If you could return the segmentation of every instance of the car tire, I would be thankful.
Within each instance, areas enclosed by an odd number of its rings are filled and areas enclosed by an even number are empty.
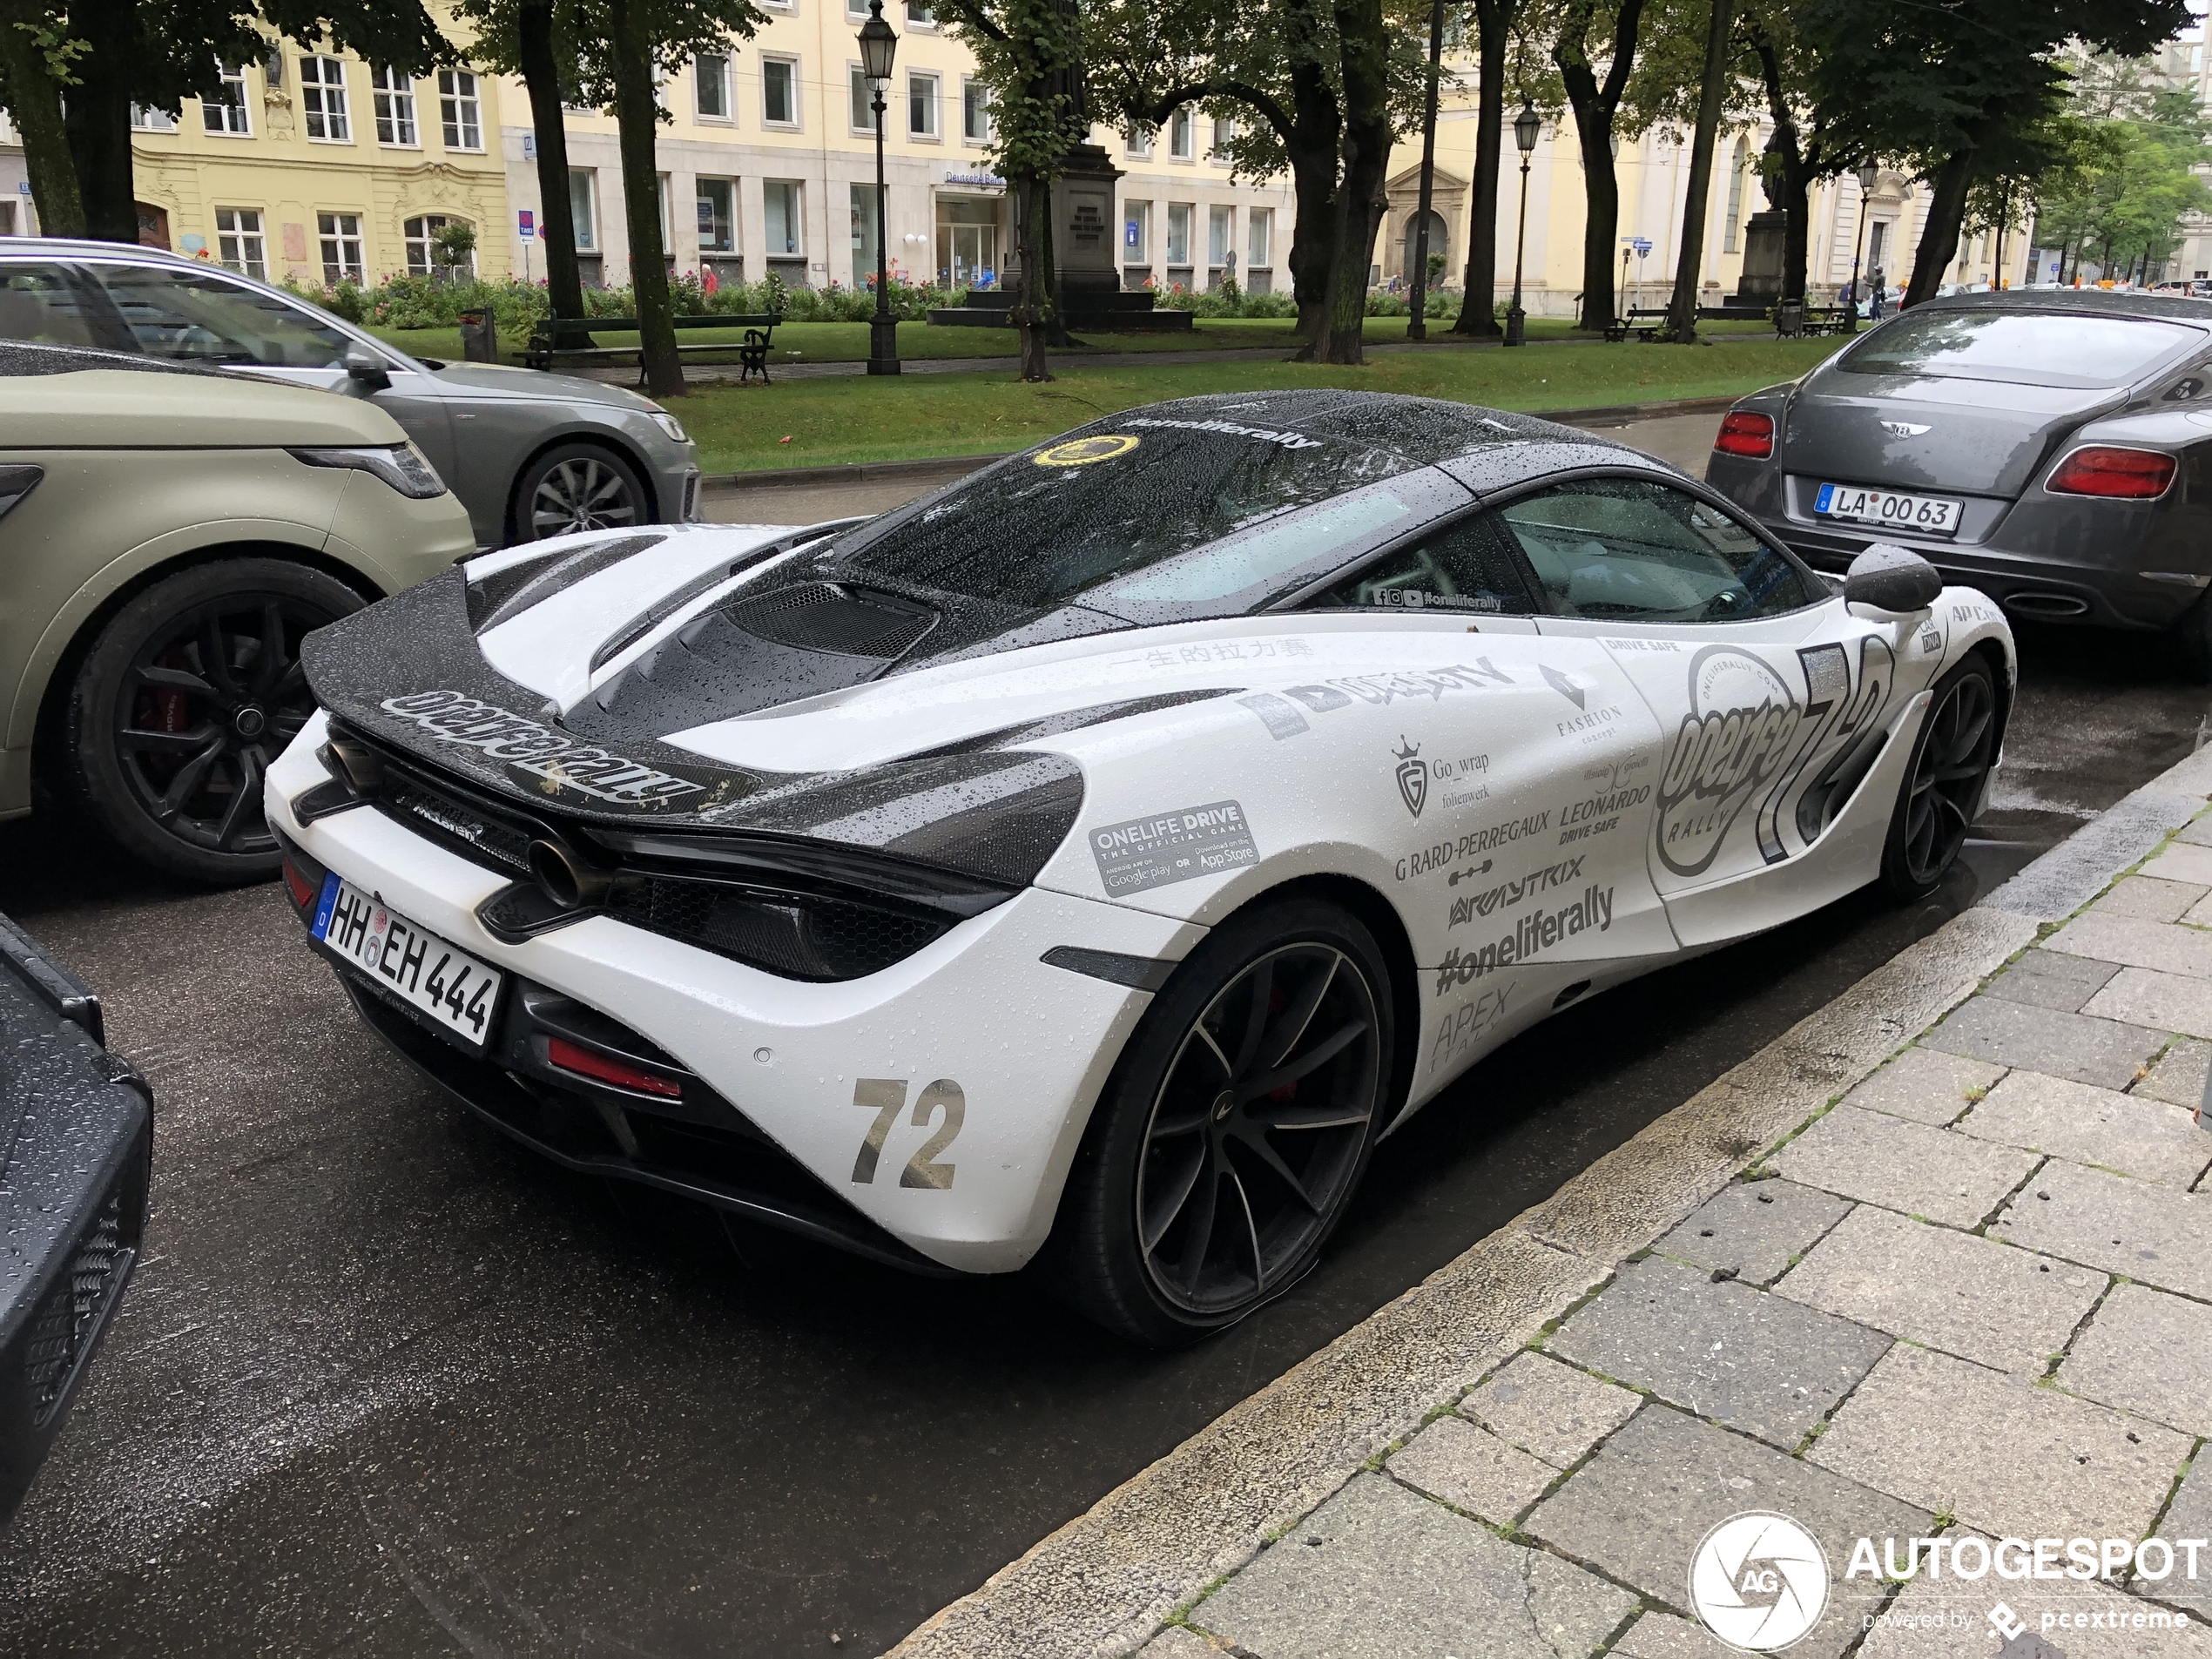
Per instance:
[[[1184,1347],[1236,1322],[1297,1282],[1310,1268],[1349,1203],[1385,1117],[1397,1023],[1389,973],[1373,935],[1352,913],[1327,901],[1296,898],[1252,909],[1217,928],[1176,971],[1136,1026],[1103,1092],[1069,1174],[1045,1264],[1062,1296],[1092,1320],[1139,1344],[1159,1348]],[[1247,1093],[1271,1076],[1285,1080],[1274,1089]]]
[[[1885,843],[1879,881],[1891,895],[1905,903],[1925,898],[1942,883],[1960,854],[1996,755],[1997,705],[1994,678],[1985,658],[1974,654],[1955,666],[1937,683],[1915,745]]]
[[[524,469],[516,489],[512,510],[516,542],[521,543],[589,530],[628,529],[655,522],[652,495],[633,466],[599,443],[579,442],[557,445],[533,459]]]
[[[153,583],[128,600],[100,629],[71,684],[53,773],[64,796],[93,827],[132,855],[173,875],[209,884],[234,885],[273,878],[280,857],[261,810],[262,776],[315,710],[298,657],[303,635],[364,605],[362,595],[326,573],[279,559],[230,558],[195,567]]]

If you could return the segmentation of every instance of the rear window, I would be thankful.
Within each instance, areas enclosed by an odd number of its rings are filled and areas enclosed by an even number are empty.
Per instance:
[[[857,580],[870,574],[1026,610],[1053,609],[1111,582],[1134,604],[1199,604],[1269,582],[1272,576],[1369,543],[1383,521],[1414,523],[1413,505],[1376,490],[1347,512],[1330,511],[1264,530],[1258,527],[1414,469],[1414,460],[1355,440],[1224,418],[1179,418],[1156,413],[1109,418],[989,470],[935,499],[853,532],[832,556],[837,571]],[[1178,565],[1177,557],[1234,536],[1231,545]]]
[[[2206,330],[2181,323],[2064,313],[2010,313],[1960,308],[1909,312],[1877,330],[1844,353],[1835,365],[1839,370],[1868,374],[1922,374],[2067,388],[2103,388],[2128,384],[2165,357],[2205,343]]]

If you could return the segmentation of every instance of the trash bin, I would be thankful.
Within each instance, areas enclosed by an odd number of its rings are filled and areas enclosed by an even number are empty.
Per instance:
[[[500,361],[496,315],[489,309],[469,309],[459,314],[463,356],[468,361],[495,363]]]
[[[1778,304],[1777,316],[1777,332],[1780,335],[1791,337],[1802,335],[1804,330],[1804,300],[1801,298],[1782,300]]]

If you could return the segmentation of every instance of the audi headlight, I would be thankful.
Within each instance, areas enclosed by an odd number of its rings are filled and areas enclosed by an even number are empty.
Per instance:
[[[684,428],[675,417],[664,412],[655,412],[651,416],[652,420],[666,435],[676,442],[684,443],[690,442]]]
[[[411,442],[393,446],[327,448],[292,448],[288,453],[303,463],[319,467],[352,469],[371,473],[401,495],[414,499],[428,499],[445,494],[447,487],[428,459]]]

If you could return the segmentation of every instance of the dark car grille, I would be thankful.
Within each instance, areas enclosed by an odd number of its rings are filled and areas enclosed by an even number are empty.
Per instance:
[[[948,915],[916,916],[823,894],[738,887],[668,877],[650,877],[619,885],[607,907],[610,914],[638,927],[724,954],[779,975],[811,980],[844,980],[869,974],[903,959],[948,930],[955,919]]]
[[[392,780],[377,796],[375,804],[408,826],[455,849],[510,874],[528,875],[526,848],[534,833],[527,825],[504,820],[461,797],[429,788],[403,775]]]
[[[113,1274],[129,1260],[123,1239],[123,1183],[118,1177],[66,1271],[46,1292],[30,1323],[24,1347],[24,1378],[32,1403],[33,1427],[43,1426],[63,1399],[86,1345],[96,1332]]]
[[[825,583],[810,583],[786,588],[730,606],[729,620],[755,637],[800,650],[889,659],[900,656],[928,631],[937,620],[935,614],[917,606]]]

